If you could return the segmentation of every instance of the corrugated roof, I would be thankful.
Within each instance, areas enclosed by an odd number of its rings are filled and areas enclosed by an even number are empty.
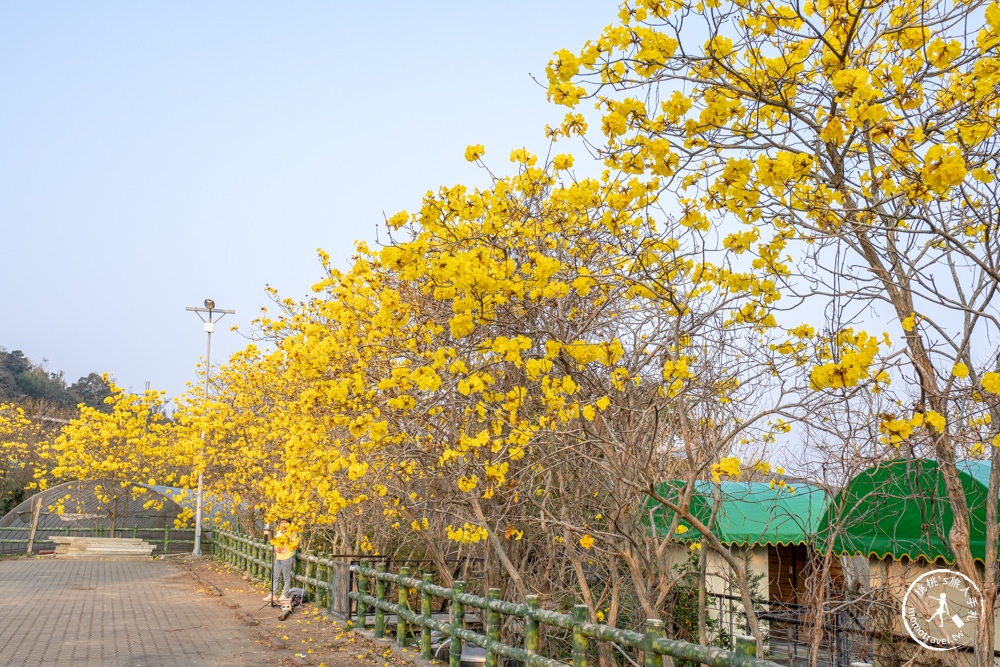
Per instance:
[[[757,482],[725,482],[718,483],[721,503],[713,531],[724,545],[794,545],[811,543],[826,509],[827,497],[821,488],[803,484],[793,484],[794,492]],[[696,481],[690,507],[691,513],[706,525],[711,517],[715,484],[707,481]],[[648,498],[648,506],[652,512],[654,524],[660,532],[668,530],[673,513]],[[685,485],[683,481],[676,480],[658,484],[657,491],[660,495],[677,497]],[[680,522],[688,531],[674,536],[682,540],[699,539],[700,533],[685,522]]]
[[[41,497],[42,507],[39,517],[38,528],[46,531],[69,528],[96,528],[100,526],[107,528],[110,524],[107,514],[94,492],[97,482],[73,481],[49,488],[27,499],[0,518],[0,539],[21,539],[27,536],[21,531],[3,531],[4,527],[30,527],[35,502]],[[136,499],[129,499],[124,519],[119,527],[123,529],[173,527],[174,520],[184,512],[184,508],[166,495],[154,489],[150,489]],[[61,515],[49,508],[55,506],[62,498],[64,511]]]
[[[825,517],[821,531],[823,535],[834,534],[833,548],[836,553],[895,559],[923,557],[932,561],[936,559],[952,562],[956,559],[949,545],[949,534],[954,519],[943,475],[936,460],[928,459],[906,459],[883,463],[867,470],[851,479],[830,506],[830,517]],[[996,503],[997,499],[988,499],[988,486],[991,467],[989,461],[958,461],[957,466],[969,509],[970,543],[973,559],[982,561],[985,555],[986,507],[989,502]]]

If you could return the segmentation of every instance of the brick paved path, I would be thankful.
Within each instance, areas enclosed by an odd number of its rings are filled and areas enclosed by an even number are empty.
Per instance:
[[[161,560],[101,560],[79,561],[43,559],[20,559],[0,562],[0,664],[13,666],[72,665],[159,667],[225,665],[278,665],[278,657],[252,640],[250,629],[240,624],[234,614],[197,590],[191,578],[172,562]]]

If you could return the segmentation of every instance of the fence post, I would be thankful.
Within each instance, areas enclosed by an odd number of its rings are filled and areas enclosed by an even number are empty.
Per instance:
[[[380,639],[384,637],[385,633],[384,610],[376,604],[374,633],[376,638]],[[377,577],[375,583],[376,599],[380,602],[385,600],[386,586],[385,580]],[[376,564],[376,569],[380,574],[386,571],[385,562],[380,562]]]
[[[322,555],[326,561],[326,565],[323,566],[322,570],[322,574],[318,571],[317,574],[317,579],[318,581],[322,575],[324,582],[328,582],[329,578],[329,573],[331,567],[327,552],[323,552]],[[329,607],[329,604],[332,588],[328,583],[322,589],[323,592],[322,605],[325,608]]]
[[[644,628],[645,630],[645,635],[643,643],[644,659],[644,667],[661,667],[662,663],[662,657],[653,650],[653,644],[654,640],[663,636],[664,623],[658,619],[646,619]]]
[[[357,605],[357,620],[360,628],[365,629],[367,622],[367,612],[366,603],[360,598]],[[358,576],[358,589],[361,596],[368,595],[368,579],[359,569]],[[361,568],[367,568],[367,561],[361,561]]]
[[[168,553],[169,543],[169,532],[170,530],[169,525],[166,525],[164,529],[164,553]]]
[[[734,639],[734,649],[737,654],[751,660],[756,659],[757,646],[755,638],[751,636],[737,634]]]
[[[397,645],[400,647],[406,647],[407,626],[401,614],[402,610],[408,608],[408,587],[400,581],[397,586],[398,594],[397,624],[396,629]],[[409,577],[410,571],[408,567],[402,567],[399,571],[400,577]]]
[[[327,574],[328,578],[328,584],[329,586],[327,600],[327,610],[328,614],[333,614],[333,609],[334,593],[333,589],[334,583],[335,569],[331,561]],[[349,619],[349,608],[347,614]]]
[[[582,624],[587,621],[588,613],[588,607],[585,605],[575,605],[573,609],[572,652],[572,657],[573,667],[587,667],[587,639],[582,632]]]
[[[321,563],[323,552],[317,552],[316,556],[317,558],[314,577],[315,598],[314,603],[316,607],[321,607],[325,608],[326,604],[325,589],[325,575],[324,577],[325,567]]]
[[[539,624],[537,620],[537,612],[539,609],[539,600],[537,595],[527,595],[525,598],[528,608],[525,619],[525,650],[528,656],[528,663],[525,667],[530,667],[531,658],[537,654],[539,645]]]
[[[314,577],[315,581],[314,585],[315,595],[313,601],[316,608],[325,607],[325,598],[323,597],[325,589],[323,577],[324,567],[321,563],[323,552],[316,552],[316,559]]]
[[[500,613],[488,605],[487,612],[487,622],[486,627],[487,643],[485,663],[485,667],[497,667],[498,663],[498,657],[494,647],[490,644],[499,642],[500,624],[501,618]],[[499,601],[501,593],[500,589],[490,587],[487,598],[489,602]]]
[[[459,600],[459,595],[464,592],[465,582],[460,580],[453,583],[454,596],[452,600],[450,625],[454,628],[459,628],[464,627],[464,606]],[[462,640],[454,634],[450,635],[451,640],[449,656],[449,667],[461,667],[462,645]]]
[[[426,619],[430,619],[432,612],[432,597],[426,588],[433,584],[433,575],[429,573],[424,573],[422,577],[421,594],[421,616]],[[432,660],[433,656],[431,644],[431,632],[429,627],[422,622],[420,642],[421,648],[421,657],[425,660]]]
[[[256,543],[254,550],[254,555],[257,562],[255,565],[255,579],[260,580],[264,579],[264,567],[262,564],[264,560],[264,548],[261,543]]]
[[[317,563],[314,559],[316,555],[314,550],[306,551],[305,578],[303,588],[307,593],[307,599],[311,601],[315,601],[317,590],[315,585],[309,582],[315,575],[317,567]]]
[[[32,516],[32,521],[29,536],[27,543],[26,553],[30,556],[32,554],[41,507],[41,496],[34,498],[34,506]]]

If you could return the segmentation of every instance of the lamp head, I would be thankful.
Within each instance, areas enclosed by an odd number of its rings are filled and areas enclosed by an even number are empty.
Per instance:
[[[210,299],[206,299],[204,302],[205,307],[209,309],[210,310],[214,309],[215,305],[215,304],[214,300]]]

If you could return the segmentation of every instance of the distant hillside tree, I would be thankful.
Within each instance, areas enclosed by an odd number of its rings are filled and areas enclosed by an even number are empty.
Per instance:
[[[69,387],[69,393],[74,396],[77,404],[83,404],[91,408],[104,412],[110,411],[110,407],[104,401],[112,395],[112,388],[108,381],[101,375],[97,373],[90,373],[87,377],[82,377],[75,383]]]
[[[0,402],[19,404],[30,402],[61,408],[72,408],[81,403],[91,408],[106,412],[111,409],[103,401],[112,394],[110,386],[99,373],[91,373],[68,386],[63,371],[51,372],[46,368],[44,359],[42,364],[37,364],[32,361],[20,350],[8,351],[0,346]]]

